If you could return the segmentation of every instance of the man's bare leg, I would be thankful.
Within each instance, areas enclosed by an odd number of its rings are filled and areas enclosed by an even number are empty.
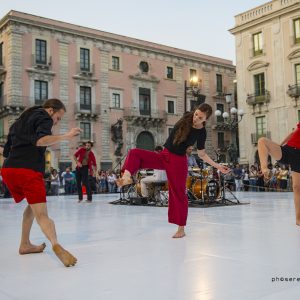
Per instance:
[[[131,173],[127,170],[125,170],[121,178],[117,179],[116,182],[117,186],[120,187],[127,185],[132,184]]]
[[[77,260],[73,255],[66,250],[59,244],[58,244],[56,232],[54,223],[48,216],[47,207],[46,203],[36,203],[38,204],[34,204],[30,205],[37,222],[41,228],[41,229],[52,245],[52,248],[57,257],[59,258],[66,267],[73,266],[76,264]]]
[[[280,160],[282,156],[282,152],[280,146],[269,139],[263,137],[258,140],[258,151],[260,160],[261,168],[263,175],[267,178],[269,177],[269,173],[270,171],[268,168],[268,155],[270,155],[276,160]]]
[[[21,241],[19,249],[19,254],[24,255],[24,254],[37,253],[43,252],[44,248],[46,247],[46,244],[44,243],[40,245],[35,245],[31,244],[30,239],[30,232],[34,218],[34,216],[31,207],[28,205],[25,209],[23,215],[22,228],[22,232]]]
[[[173,236],[173,238],[183,238],[185,235],[184,226],[178,226],[178,230],[177,231]]]
[[[300,226],[300,173],[296,172],[292,172],[293,187],[294,197],[295,212],[296,218],[296,225]]]

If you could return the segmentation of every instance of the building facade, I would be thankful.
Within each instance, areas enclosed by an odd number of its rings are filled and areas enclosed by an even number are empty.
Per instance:
[[[257,140],[261,137],[267,137],[279,143],[295,128],[300,119],[300,105],[299,101],[300,89],[300,0],[275,0],[235,16],[235,27],[229,31],[235,36],[236,46],[236,64],[238,105],[245,107],[245,116],[239,127],[239,137],[240,159],[241,163],[251,163],[258,162],[257,147]]]
[[[231,61],[105,32],[15,11],[11,11],[0,20],[0,142],[4,142],[10,125],[27,106],[42,104],[45,99],[54,97],[62,100],[68,111],[59,126],[54,129],[54,133],[63,133],[74,127],[79,127],[84,131],[76,142],[62,142],[58,145],[49,148],[46,159],[47,164],[61,169],[72,163],[72,155],[82,141],[93,140],[94,150],[100,168],[107,169],[115,165],[129,149],[136,147],[153,150],[155,145],[162,145],[173,127],[182,115],[204,99],[216,109],[225,105],[225,93],[234,93],[235,68]],[[220,148],[225,151],[227,145],[231,143],[231,133],[225,130],[212,129],[216,121],[213,117],[207,124],[208,138],[206,145],[209,154],[213,154],[215,149]],[[193,78],[193,86],[189,85]],[[222,153],[226,160],[226,152]]]

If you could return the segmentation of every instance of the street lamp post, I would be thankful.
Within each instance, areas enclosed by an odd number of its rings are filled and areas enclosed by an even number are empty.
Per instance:
[[[226,94],[225,97],[226,102],[228,105],[228,112],[226,112],[226,111],[222,113],[222,111],[218,110],[215,111],[215,116],[218,117],[222,116],[223,117],[223,121],[222,122],[218,122],[218,125],[220,125],[222,129],[227,129],[231,131],[231,141],[234,145],[228,145],[227,148],[228,152],[233,151],[236,149],[238,150],[237,133],[238,128],[238,124],[242,119],[244,115],[244,113],[243,109],[237,109],[235,106],[231,107],[232,98],[232,94]],[[232,153],[228,153],[229,155],[230,161],[234,159],[231,154]]]
[[[199,80],[197,76],[193,76],[190,80],[190,84],[188,87],[187,82],[187,80],[184,81],[184,112],[188,111],[187,110],[187,103],[188,93],[191,93],[194,98],[197,98],[197,106],[206,101],[205,100],[206,96],[201,94],[200,92],[201,90],[199,87]]]

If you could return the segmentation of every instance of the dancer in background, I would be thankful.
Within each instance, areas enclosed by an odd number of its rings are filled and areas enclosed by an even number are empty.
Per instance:
[[[60,142],[64,140],[69,140],[78,135],[82,131],[78,128],[73,128],[68,132],[62,135],[52,135],[52,127],[60,121],[66,110],[64,105],[59,99],[48,99],[43,106],[35,106],[25,110],[10,128],[7,140],[3,152],[5,159],[2,170],[3,179],[11,193],[14,199],[17,203],[26,198],[28,205],[25,209],[23,217],[21,243],[19,249],[21,255],[25,254],[42,252],[46,246],[45,243],[38,246],[32,244],[30,240],[30,233],[34,217],[41,229],[52,245],[53,251],[66,267],[76,265],[77,260],[74,256],[64,249],[58,242],[54,223],[48,216],[46,200],[46,191],[43,178],[45,170],[45,155],[46,147]]]
[[[135,174],[139,169],[153,169],[166,170],[169,187],[169,208],[168,212],[169,222],[178,225],[178,229],[173,238],[181,238],[185,236],[184,226],[186,225],[188,210],[188,200],[186,192],[186,182],[188,170],[186,151],[188,147],[197,143],[197,148],[198,154],[201,159],[225,173],[229,171],[229,169],[213,161],[205,152],[205,144],[206,136],[205,121],[212,115],[212,109],[210,105],[203,103],[193,111],[185,114],[176,124],[164,145],[165,149],[159,153],[138,149],[133,149],[129,151],[123,167],[123,177],[117,180],[118,186],[124,186],[132,183],[131,176]]]
[[[96,165],[96,161],[95,156],[91,149],[93,146],[93,142],[89,141],[84,144],[84,146],[77,150],[75,154],[74,153],[74,158],[76,162],[76,179],[79,202],[83,201],[82,185],[85,185],[87,194],[87,202],[92,202],[92,191],[90,186],[89,177],[89,173],[95,175],[97,166]]]
[[[294,198],[295,211],[296,217],[296,225],[300,226],[300,123],[298,123],[297,128],[284,139],[280,145],[264,137],[260,138],[258,141],[258,149],[261,167],[262,172],[266,181],[270,180],[272,173],[268,166],[268,155],[271,155],[279,163],[291,166],[293,186]]]

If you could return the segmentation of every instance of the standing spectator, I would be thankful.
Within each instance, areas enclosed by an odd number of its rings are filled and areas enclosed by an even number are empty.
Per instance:
[[[241,166],[238,164],[237,163],[235,167],[232,171],[235,181],[236,192],[237,191],[241,191],[242,185],[242,180],[243,174]]]
[[[68,195],[72,194],[73,192],[73,182],[74,178],[71,172],[71,171],[70,167],[67,167],[66,170],[66,172],[64,172],[63,177],[65,185],[64,187],[65,189],[65,194]]]
[[[244,191],[248,191],[249,189],[249,168],[247,167],[246,166],[243,174],[243,183]]]
[[[263,192],[264,190],[265,192],[264,183],[264,176],[261,170],[260,166],[258,167],[257,176],[258,176],[257,183],[258,190]]]
[[[279,182],[280,190],[285,191],[286,191],[287,187],[288,174],[289,172],[285,165],[283,165],[279,174],[280,177]]]
[[[249,179],[250,191],[257,191],[257,170],[255,166],[253,165],[251,165],[249,173]]]
[[[109,193],[114,193],[116,188],[116,180],[117,178],[113,171],[109,171],[109,173],[107,177],[108,185],[108,189]]]
[[[56,195],[56,197],[59,193],[59,189],[60,181],[58,173],[56,169],[53,169],[51,176],[51,193],[52,195]]]
[[[86,145],[75,152],[74,157],[77,166],[76,169],[76,177],[78,197],[79,198],[78,202],[81,202],[83,199],[82,189],[82,185],[85,185],[87,194],[87,200],[88,202],[92,202],[92,193],[90,185],[88,178],[89,173],[93,172],[93,175],[96,171],[96,161],[95,156],[91,149],[93,146],[93,142],[89,141],[84,144]]]
[[[105,193],[107,190],[106,185],[107,187],[107,179],[105,171],[101,170],[98,173],[98,181],[99,193]]]

